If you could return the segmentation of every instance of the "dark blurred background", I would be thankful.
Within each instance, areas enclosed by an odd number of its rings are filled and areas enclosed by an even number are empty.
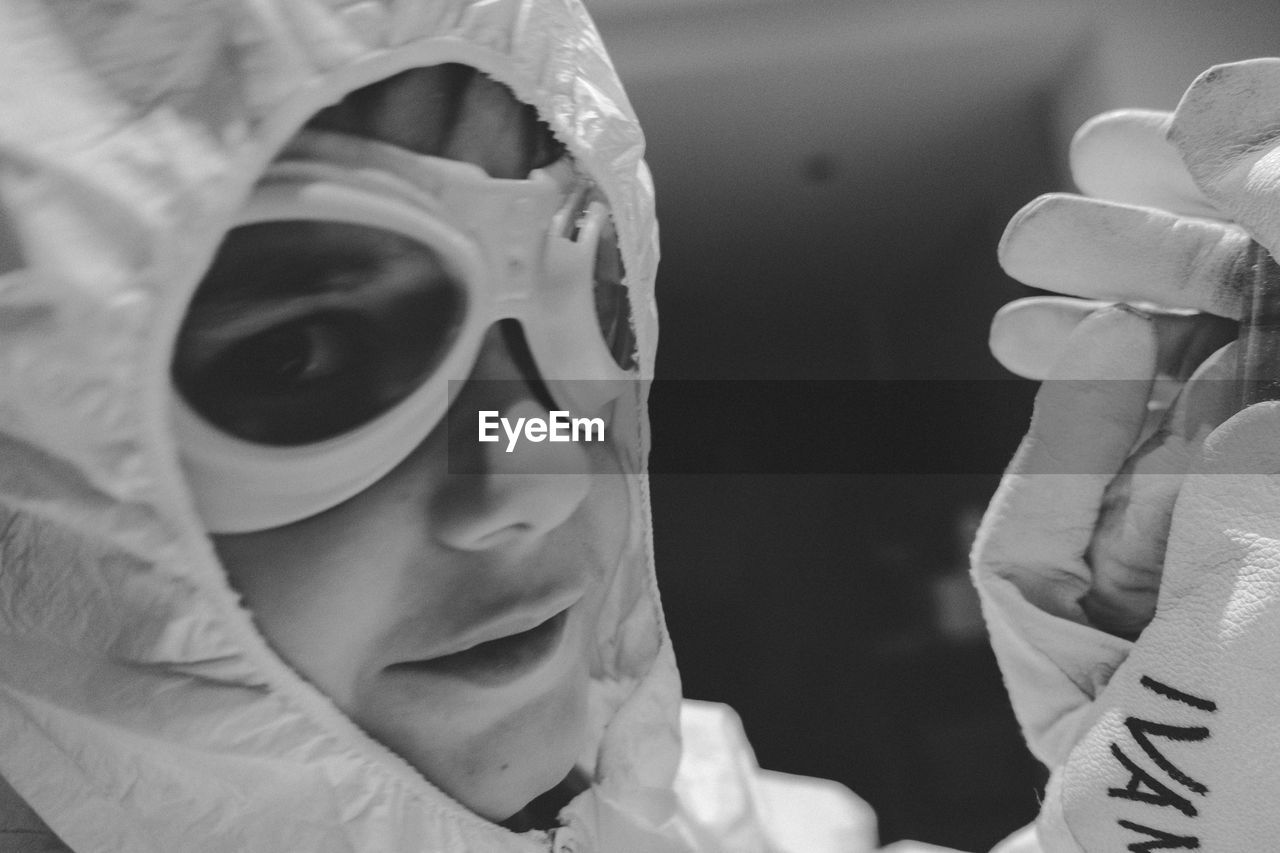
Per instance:
[[[973,527],[1028,419],[1033,383],[1010,383],[997,402],[967,407],[926,379],[975,383],[1010,378],[986,353],[986,329],[995,308],[1027,291],[1000,272],[994,252],[1004,224],[1020,206],[1041,192],[1070,188],[1065,151],[1073,129],[1092,114],[1121,105],[1171,109],[1196,74],[1213,63],[1280,52],[1280,18],[1270,1],[936,0],[588,0],[648,134],[665,252],[659,278],[661,344],[652,413],[655,462],[692,433],[748,442],[713,404],[687,392],[663,395],[668,380],[882,380],[900,382],[916,401],[899,432],[863,440],[866,454],[904,460],[916,447],[948,450],[958,462],[942,474],[909,468],[872,474],[754,474],[730,463],[723,473],[686,474],[680,464],[657,465],[652,492],[660,582],[688,696],[731,703],[741,715],[763,767],[841,780],[876,808],[883,843],[906,837],[978,852],[1034,817],[1043,771],[1022,745],[980,624],[964,562]],[[802,442],[808,412],[761,403],[751,433]],[[853,415],[861,397],[844,381],[823,416]],[[871,394],[879,418],[893,420],[896,407]],[[939,411],[920,416],[936,397]]]

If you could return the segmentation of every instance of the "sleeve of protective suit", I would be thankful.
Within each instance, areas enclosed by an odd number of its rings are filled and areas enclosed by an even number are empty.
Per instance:
[[[767,853],[866,853],[876,849],[876,824],[873,809],[844,786],[830,781],[762,770],[758,767],[739,718],[727,705],[686,700],[681,707],[682,756],[675,784],[684,819],[701,835],[718,840],[715,849]]]

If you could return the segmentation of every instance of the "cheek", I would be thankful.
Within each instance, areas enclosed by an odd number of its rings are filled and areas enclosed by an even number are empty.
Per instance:
[[[350,707],[365,663],[376,650],[386,626],[393,624],[398,613],[396,576],[403,548],[395,538],[361,535],[369,530],[337,513],[328,513],[288,527],[258,533],[213,537],[232,587],[240,593],[258,628],[279,655],[344,709]]]

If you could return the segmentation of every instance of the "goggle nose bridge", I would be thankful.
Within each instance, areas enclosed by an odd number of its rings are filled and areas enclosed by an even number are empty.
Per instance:
[[[544,168],[519,181],[489,178],[452,182],[437,189],[444,207],[456,217],[456,223],[478,247],[487,271],[485,286],[489,297],[496,305],[529,302],[541,297],[548,278],[549,243],[555,240],[562,221],[566,196],[573,195],[559,178]]]

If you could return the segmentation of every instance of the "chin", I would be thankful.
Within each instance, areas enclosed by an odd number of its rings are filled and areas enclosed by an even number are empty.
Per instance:
[[[491,821],[502,822],[517,814],[538,796],[554,788],[569,775],[586,744],[589,677],[583,664],[535,699],[492,719],[481,708],[459,709],[456,726],[445,725],[431,712],[401,716],[391,725],[366,724],[371,734],[403,757],[437,787],[470,810]]]
[[[456,799],[470,810],[492,822],[499,823],[509,820],[523,810],[535,799],[558,786],[573,771],[578,751],[565,750],[557,755],[544,755],[537,758],[517,759],[506,771],[496,774],[474,791],[451,793]],[[517,770],[517,762],[524,765]]]
[[[516,814],[535,798],[557,786],[573,769],[585,746],[587,731],[587,701],[589,678],[582,672],[553,692],[503,721],[502,725],[475,741],[474,757],[482,757],[488,772],[474,779],[473,796],[456,796],[462,803],[489,820],[504,821]]]

